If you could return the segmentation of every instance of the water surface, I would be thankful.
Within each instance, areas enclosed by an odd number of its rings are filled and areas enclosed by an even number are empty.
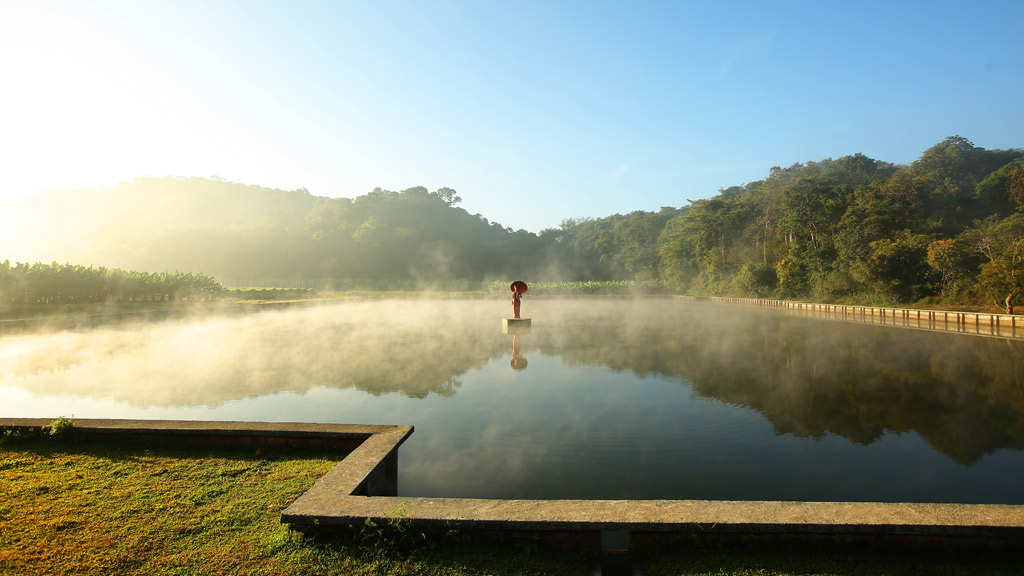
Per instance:
[[[1,416],[141,418],[412,424],[417,430],[401,449],[399,487],[401,495],[512,498],[663,498],[1024,503],[1018,482],[1024,475],[1024,356],[1017,342],[784,316],[772,310],[671,301],[592,300],[566,301],[532,299],[524,302],[524,315],[533,317],[533,330],[515,337],[501,333],[504,301],[365,301],[236,317],[198,318],[0,337],[0,412]]]

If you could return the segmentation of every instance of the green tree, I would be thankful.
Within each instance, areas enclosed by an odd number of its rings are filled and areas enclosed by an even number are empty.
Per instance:
[[[453,206],[461,202],[462,198],[456,194],[456,191],[450,188],[444,187],[431,193],[441,199],[446,205]]]
[[[727,291],[732,283],[730,252],[734,239],[741,238],[746,215],[750,215],[735,201],[739,191],[731,190],[709,200],[692,201],[689,206],[669,221],[659,240],[662,278],[681,289],[688,287],[702,293],[718,294]]]
[[[996,212],[1002,215],[1007,215],[1019,206],[1024,205],[1024,161],[1015,161],[1007,164],[995,171],[990,173],[976,186],[975,193],[976,197]]]
[[[941,276],[940,284],[942,295],[948,299],[955,299],[963,289],[963,281],[968,276],[970,267],[969,256],[966,251],[963,242],[955,239],[935,240],[927,245],[927,261],[930,267],[937,271]]]
[[[891,239],[882,239],[871,243],[866,265],[870,283],[875,287],[876,294],[885,301],[899,304],[916,301],[933,293],[932,285],[934,272],[928,264],[928,237],[905,230],[899,232]]]
[[[1024,213],[1018,212],[1006,218],[1000,219],[994,216],[978,222],[974,227],[962,235],[963,242],[972,250],[983,258],[980,268],[978,289],[982,296],[990,302],[998,306],[1003,306],[1008,298],[1020,296],[1024,287],[1024,271],[1021,264],[1024,259]]]
[[[988,208],[979,198],[976,192],[977,185],[985,179],[988,174],[1022,155],[1019,150],[987,150],[977,147],[969,140],[960,136],[951,136],[926,151],[909,167],[920,189],[926,193],[927,202],[923,205],[926,220],[934,231],[948,235],[956,234],[976,218],[983,217]]]

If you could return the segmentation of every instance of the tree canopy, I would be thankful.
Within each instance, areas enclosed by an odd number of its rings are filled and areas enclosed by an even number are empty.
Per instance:
[[[452,188],[391,190],[377,189],[355,198],[320,198],[303,189],[287,191],[233,183],[216,178],[142,178],[100,190],[53,192],[24,207],[34,210],[35,226],[21,230],[18,244],[36,251],[2,255],[22,259],[73,261],[120,268],[203,271],[229,283],[234,278],[333,278],[428,282],[447,280],[488,281],[512,276],[546,281],[660,280],[685,293],[859,301],[888,305],[920,301],[1000,303],[1024,287],[1024,150],[984,150],[961,136],[952,136],[930,148],[911,165],[896,165],[859,154],[772,168],[766,179],[722,189],[714,196],[673,207],[593,218],[572,218],[539,233],[511,229],[459,207],[462,199]]]

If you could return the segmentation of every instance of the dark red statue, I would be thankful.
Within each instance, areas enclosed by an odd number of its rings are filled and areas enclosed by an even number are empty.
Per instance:
[[[520,318],[520,311],[521,295],[525,293],[528,288],[526,283],[521,281],[514,281],[510,286],[512,293],[512,301],[514,314],[514,318]]]

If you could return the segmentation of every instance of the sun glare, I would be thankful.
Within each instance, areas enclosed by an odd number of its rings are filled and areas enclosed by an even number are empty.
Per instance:
[[[106,185],[144,175],[191,174],[208,175],[223,174],[239,162],[260,154],[254,139],[230,129],[195,104],[204,95],[194,93],[151,66],[141,56],[84,23],[57,12],[13,8],[0,21],[0,69],[6,85],[17,88],[0,92],[3,126],[0,153],[7,167],[0,183],[0,200],[25,196],[40,188],[70,188]]]
[[[23,194],[44,175],[43,180],[69,186],[87,183],[103,176],[114,158],[142,154],[137,148],[138,135],[159,115],[160,100],[173,95],[143,65],[113,43],[78,23],[56,14],[26,14],[16,20],[8,19],[2,33],[3,53],[8,54],[4,68],[9,85],[20,87],[3,95],[8,118],[8,136],[3,139],[3,157],[15,159],[9,164],[15,169],[5,184],[15,193]]]

